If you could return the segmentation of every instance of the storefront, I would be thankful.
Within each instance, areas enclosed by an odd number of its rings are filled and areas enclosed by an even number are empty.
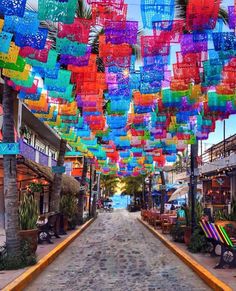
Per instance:
[[[30,191],[34,197],[38,202],[39,213],[46,213],[50,211],[50,199],[51,187],[53,180],[54,175],[49,167],[41,165],[37,163],[25,158],[21,156],[17,156],[17,178],[18,196],[19,202],[25,193]],[[72,193],[78,193],[80,188],[80,184],[75,178],[62,174],[62,186],[61,193],[65,194]],[[0,226],[2,225],[4,216],[4,204],[3,181],[4,174],[3,169],[3,162],[0,158]]]
[[[220,175],[222,176],[210,176],[206,179],[203,180],[203,197],[204,207],[210,209],[211,213],[211,215],[215,215],[219,210],[227,214],[230,212],[231,192],[231,188],[230,177],[225,175]]]

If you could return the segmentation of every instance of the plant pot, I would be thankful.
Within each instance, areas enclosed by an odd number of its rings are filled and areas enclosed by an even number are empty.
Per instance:
[[[63,216],[63,226],[65,233],[68,229],[68,218],[65,216]]]
[[[35,253],[37,249],[38,241],[38,229],[33,229],[31,230],[20,230],[19,233],[21,240],[24,240],[28,242],[29,243],[32,254],[36,254]]]
[[[191,228],[187,226],[185,229],[184,234],[184,241],[187,246],[189,245],[191,238],[192,233]]]

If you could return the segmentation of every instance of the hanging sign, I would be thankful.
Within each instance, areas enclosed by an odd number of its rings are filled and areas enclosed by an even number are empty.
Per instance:
[[[0,155],[15,155],[20,153],[19,144],[20,143],[0,143]]]
[[[230,186],[230,181],[229,177],[219,176],[220,177],[213,178],[212,181],[212,187],[219,188],[229,188]]]
[[[56,173],[60,174],[65,173],[65,166],[52,166],[52,172],[54,173]]]

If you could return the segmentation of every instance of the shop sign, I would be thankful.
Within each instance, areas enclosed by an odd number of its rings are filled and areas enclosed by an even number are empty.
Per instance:
[[[60,174],[65,173],[65,166],[52,166],[52,172],[55,173]]]
[[[230,186],[229,182],[229,178],[228,177],[224,177],[218,176],[220,177],[213,178],[212,181],[212,187],[228,187]]]
[[[19,143],[0,143],[0,155],[16,155],[20,153]]]

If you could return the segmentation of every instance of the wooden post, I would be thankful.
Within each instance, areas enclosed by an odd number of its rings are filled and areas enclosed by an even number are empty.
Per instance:
[[[50,207],[50,211],[57,212],[61,211],[60,210],[60,197],[61,189],[62,177],[62,173],[55,173],[54,176],[52,185],[51,202]],[[59,154],[57,162],[57,166],[63,166],[64,164],[64,157],[65,157],[67,141],[63,139],[61,139],[60,143],[60,147]]]

